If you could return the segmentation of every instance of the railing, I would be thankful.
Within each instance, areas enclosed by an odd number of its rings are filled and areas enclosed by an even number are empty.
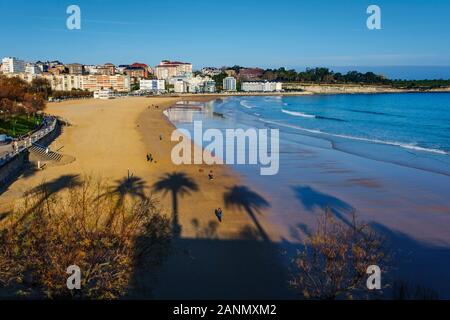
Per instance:
[[[0,157],[0,166],[1,166],[22,152],[26,150],[30,147],[35,143],[55,130],[56,126],[58,120],[53,117],[44,117],[44,121],[47,125],[43,128],[40,129],[34,132],[26,138],[21,139],[17,141],[18,145],[17,149],[7,153]]]

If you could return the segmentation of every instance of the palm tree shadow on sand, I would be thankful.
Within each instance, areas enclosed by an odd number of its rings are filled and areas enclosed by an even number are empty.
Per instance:
[[[161,192],[165,195],[170,192],[172,197],[172,227],[174,237],[178,238],[181,234],[181,226],[179,223],[178,197],[183,197],[199,190],[197,183],[184,172],[174,172],[172,173],[167,173],[158,180],[153,186],[153,190],[156,192]]]
[[[256,227],[262,239],[266,242],[270,242],[270,239],[265,231],[257,219],[256,214],[261,214],[260,210],[269,207],[270,205],[263,197],[249,189],[248,187],[244,186],[233,186],[227,190],[224,195],[224,200],[226,208],[237,208],[240,210],[245,210],[248,214],[252,220]]]
[[[131,175],[122,178],[115,181],[113,187],[106,193],[99,196],[99,197],[104,197],[108,195],[114,195],[118,196],[117,201],[115,206],[115,210],[113,210],[113,214],[109,217],[107,224],[110,227],[115,218],[114,212],[117,212],[119,208],[123,206],[126,198],[129,197],[133,198],[138,198],[142,200],[146,199],[145,190],[147,187],[146,182],[142,178]]]
[[[321,209],[322,211],[331,210],[336,217],[348,225],[351,225],[349,221],[346,216],[347,215],[355,212],[355,208],[348,203],[340,199],[328,194],[322,193],[314,189],[309,186],[295,186],[291,188],[295,193],[296,196],[302,204],[306,210],[312,213],[315,212],[315,209]]]

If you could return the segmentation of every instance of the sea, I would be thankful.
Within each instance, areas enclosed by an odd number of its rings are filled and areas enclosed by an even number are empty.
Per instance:
[[[241,96],[221,98],[206,103],[182,102],[165,113],[178,129],[187,129],[196,144],[206,148],[205,143],[193,134],[194,121],[202,121],[203,129],[278,129],[280,134],[279,171],[275,176],[261,176],[259,165],[230,165],[240,176],[246,186],[266,200],[271,212],[257,217],[278,231],[270,237],[288,252],[307,237],[317,224],[318,214],[330,207],[338,219],[349,224],[353,214],[389,239],[396,254],[392,279],[406,281],[414,285],[435,290],[441,298],[450,298],[450,93],[393,93],[389,94],[359,94],[296,96]]]

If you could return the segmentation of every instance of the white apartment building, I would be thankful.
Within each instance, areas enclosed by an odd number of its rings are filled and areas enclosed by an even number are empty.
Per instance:
[[[282,83],[278,82],[269,82],[265,81],[267,82],[243,82],[241,88],[242,91],[247,92],[278,92],[282,91]]]
[[[188,63],[173,61],[163,60],[159,65],[155,67],[155,73],[158,79],[161,79],[166,80],[173,77],[184,75],[192,75],[192,64]]]
[[[186,81],[182,80],[177,80],[174,84],[174,92],[177,93],[186,93],[188,90],[188,83]]]
[[[95,65],[85,65],[84,68],[86,73],[89,74],[96,74],[98,73],[97,66]]]
[[[226,91],[233,92],[237,90],[237,83],[235,78],[233,77],[225,77],[223,81],[223,91]]]
[[[13,57],[6,57],[2,59],[2,64],[1,71],[6,74],[13,73],[21,73],[25,72],[26,65],[24,61]]]
[[[29,63],[30,64],[27,64],[25,69],[25,73],[34,75],[42,73],[42,71],[37,65]]]
[[[165,80],[158,80],[154,79],[148,80],[143,79],[141,80],[140,81],[140,90],[144,91],[161,92],[165,91]]]
[[[114,94],[112,90],[106,89],[107,90],[102,90],[94,91],[93,97],[95,98],[93,99],[112,99],[114,96]]]

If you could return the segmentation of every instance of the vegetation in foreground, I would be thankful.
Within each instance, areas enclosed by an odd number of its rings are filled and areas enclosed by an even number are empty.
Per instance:
[[[171,235],[170,220],[161,214],[155,200],[135,190],[136,177],[126,178],[113,188],[108,187],[106,183],[88,178],[82,180],[75,176],[61,178],[57,183],[45,183],[28,193],[21,207],[7,218],[0,233],[0,289],[4,292],[13,292],[13,296],[29,298],[52,298],[115,299],[133,294],[136,283],[133,277],[139,268],[145,268],[146,272],[151,274],[163,261],[170,249]],[[68,266],[77,265],[81,270],[81,290],[69,290],[66,283],[69,276],[66,272]],[[54,188],[59,188],[59,192],[51,192]]]
[[[384,243],[384,239],[374,231],[366,224],[358,222],[355,216],[350,224],[337,220],[331,210],[327,210],[324,214],[319,217],[317,231],[309,235],[303,250],[299,251],[292,261],[291,286],[299,293],[300,297],[307,299],[324,299],[329,300],[338,299],[369,298],[366,284],[367,276],[367,268],[372,265],[380,266],[385,273],[388,260]]]

